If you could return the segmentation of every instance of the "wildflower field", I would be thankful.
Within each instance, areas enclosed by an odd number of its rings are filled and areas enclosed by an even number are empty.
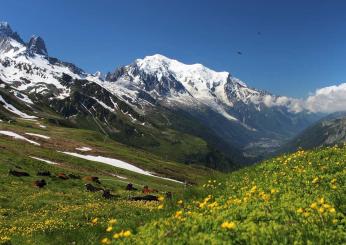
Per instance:
[[[170,167],[181,177],[194,181],[194,185],[188,187],[171,181],[136,174],[101,164],[93,163],[63,155],[51,149],[51,144],[42,142],[41,147],[27,144],[21,145],[11,139],[1,137],[0,145],[0,244],[199,244],[346,244],[346,146],[331,147],[309,151],[300,151],[271,159],[258,164],[227,174],[221,174],[187,166],[171,163]],[[36,171],[44,169],[56,173],[62,172],[83,175],[99,175],[103,187],[110,189],[115,198],[108,200],[103,198],[100,193],[87,192],[82,179],[61,180],[57,178],[46,178],[48,183],[46,187],[39,189],[32,186]],[[141,194],[140,190],[143,184],[158,189],[159,202],[130,201],[129,197]],[[120,149],[116,154],[121,154],[133,160],[150,157],[140,152],[136,152],[136,159],[132,149],[125,149],[122,145],[115,145],[113,149]],[[54,131],[56,137],[61,134],[59,142],[69,135],[70,143],[78,140],[75,135],[84,136],[84,131],[57,131]],[[30,173],[31,177],[16,177],[8,175],[8,170],[15,166]],[[63,163],[59,165],[48,165],[27,157],[33,155]],[[107,149],[112,143],[111,142],[87,142],[95,149]],[[127,182],[133,182],[138,191],[131,192],[124,190]],[[159,160],[151,158],[152,168],[157,169],[154,165],[165,164]],[[109,174],[113,172],[127,177],[125,181]],[[164,196],[167,191],[174,193],[171,199]],[[23,129],[18,127],[9,129],[18,132]]]

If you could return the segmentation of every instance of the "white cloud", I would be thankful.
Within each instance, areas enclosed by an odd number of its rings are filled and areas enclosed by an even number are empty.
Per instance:
[[[341,111],[346,111],[346,83],[341,83],[343,84],[318,89],[311,95],[306,99],[297,99],[284,96],[279,97],[275,97],[270,95],[265,95],[261,100],[257,98],[252,101],[255,103],[262,103],[268,107],[277,106],[286,106],[292,112],[298,113],[304,110],[308,111],[313,112],[331,113]]]
[[[310,96],[305,100],[304,107],[308,110],[314,112],[321,112],[330,113],[340,111],[346,111],[346,83],[341,83],[343,84],[322,88],[316,90],[314,94]]]

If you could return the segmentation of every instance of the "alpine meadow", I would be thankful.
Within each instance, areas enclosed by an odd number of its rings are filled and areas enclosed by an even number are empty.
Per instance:
[[[175,1],[169,2],[157,0],[145,1],[14,1],[3,0],[0,9],[0,245],[120,244],[346,244],[346,101],[345,44],[346,4],[341,1],[246,1],[230,0]]]

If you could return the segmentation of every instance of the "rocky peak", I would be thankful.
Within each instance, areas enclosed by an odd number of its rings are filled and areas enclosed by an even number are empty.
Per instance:
[[[44,40],[41,37],[37,36],[32,36],[30,40],[27,46],[28,46],[28,51],[32,54],[37,54],[41,55],[48,56],[48,54]]]
[[[23,40],[22,40],[18,34],[11,29],[10,25],[6,22],[0,22],[0,41],[9,38],[11,38],[22,44],[24,44]]]

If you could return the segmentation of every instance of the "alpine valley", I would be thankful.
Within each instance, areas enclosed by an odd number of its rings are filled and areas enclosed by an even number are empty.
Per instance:
[[[288,244],[346,244],[346,114],[342,112],[331,114],[314,113],[305,100],[275,95],[249,86],[229,73],[214,71],[200,64],[185,64],[159,54],[143,57],[106,74],[90,74],[75,65],[50,56],[44,40],[36,35],[26,42],[5,22],[0,22],[0,244],[8,245],[115,244]],[[337,107],[342,109],[342,102]]]
[[[152,153],[164,159],[189,164],[197,164],[225,171],[231,170],[245,164],[251,164],[270,155],[282,145],[319,119],[322,116],[296,107],[297,99],[282,96],[278,96],[251,87],[227,72],[216,72],[200,64],[188,65],[158,54],[135,60],[132,64],[118,68],[104,75],[99,73],[89,74],[73,64],[49,56],[44,40],[40,37],[34,36],[27,42],[23,41],[19,35],[11,29],[8,23],[2,22],[0,26],[0,116],[2,121],[15,120],[19,118],[29,119],[42,118],[55,125],[74,128],[89,129],[129,146]]]

